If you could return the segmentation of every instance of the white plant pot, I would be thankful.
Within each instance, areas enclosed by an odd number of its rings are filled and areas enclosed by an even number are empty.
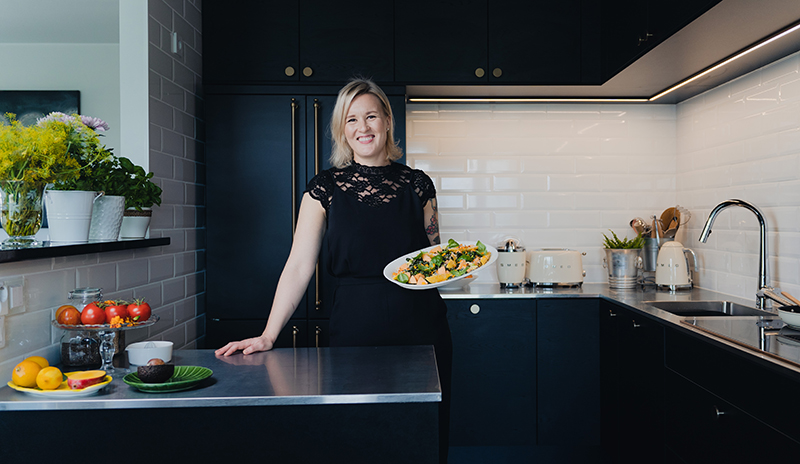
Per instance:
[[[47,214],[50,241],[59,244],[82,243],[88,242],[94,201],[103,196],[103,192],[85,191],[70,191],[46,190],[44,197]]]
[[[89,233],[89,241],[114,241],[118,239],[125,208],[125,197],[105,195],[94,202]]]
[[[152,211],[148,208],[143,208],[142,212],[132,209],[125,210],[124,216],[122,220],[119,237],[121,239],[141,239],[145,237],[151,220]]]

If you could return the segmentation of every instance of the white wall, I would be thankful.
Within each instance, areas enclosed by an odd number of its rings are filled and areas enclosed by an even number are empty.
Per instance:
[[[702,267],[699,277],[700,286],[751,299],[757,290],[759,235],[756,216],[743,208],[728,208],[719,214],[706,245],[697,242],[704,220],[714,206],[725,199],[736,198],[756,204],[766,217],[768,224],[769,267],[773,285],[796,296],[800,295],[800,52],[677,105],[677,200],[698,214],[687,230],[688,240],[699,254]]]
[[[723,211],[707,244],[698,243],[699,232],[712,207],[724,199],[737,198],[752,202],[763,210],[769,222],[770,268],[774,285],[800,296],[800,58],[800,52],[678,105],[454,104],[408,104],[408,165],[425,170],[435,180],[440,204],[440,223],[443,238],[480,239],[495,244],[507,235],[520,237],[528,248],[565,247],[585,252],[586,282],[606,282],[600,235],[610,229],[633,238],[629,223],[632,218],[652,216],[677,203],[689,209],[693,219],[679,231],[677,239],[698,253],[701,270],[696,277],[698,286],[749,299],[755,296],[758,270],[758,226],[754,215],[743,209]],[[481,280],[497,279],[493,272],[486,272]]]
[[[79,90],[81,98],[81,114],[102,118],[110,125],[110,130],[106,132],[102,142],[107,146],[114,149],[119,156],[120,138],[120,63],[119,44],[0,44],[0,90]]]
[[[621,236],[635,237],[629,225],[631,218],[652,216],[675,204],[676,121],[674,105],[528,104],[428,105],[408,104],[407,109],[407,156],[409,165],[424,170],[434,179],[437,188],[442,238],[482,240],[495,245],[507,235],[520,238],[529,250],[547,247],[564,247],[588,253],[583,259],[587,282],[604,282],[607,275],[602,267],[602,234],[611,229]],[[496,278],[493,272],[485,272],[481,279]]]

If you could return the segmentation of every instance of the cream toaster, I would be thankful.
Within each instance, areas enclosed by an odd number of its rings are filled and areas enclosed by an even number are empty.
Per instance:
[[[582,265],[582,255],[586,254],[563,248],[544,248],[537,251],[531,251],[529,255],[528,269],[528,281],[535,286],[581,286],[586,275]]]

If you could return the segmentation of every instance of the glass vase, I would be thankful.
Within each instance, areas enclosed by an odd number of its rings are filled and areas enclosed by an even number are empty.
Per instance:
[[[2,248],[22,248],[38,246],[35,236],[42,224],[42,200],[44,185],[15,180],[0,181],[0,224],[9,237],[2,242]]]

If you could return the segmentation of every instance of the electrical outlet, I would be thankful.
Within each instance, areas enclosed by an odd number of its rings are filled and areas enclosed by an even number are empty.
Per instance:
[[[5,330],[5,316],[0,316],[0,348],[4,348],[6,343]]]
[[[10,298],[8,289],[5,285],[4,282],[0,282],[0,316],[4,316],[9,314],[9,300]]]
[[[8,304],[10,314],[24,312],[24,282],[23,277],[13,279],[7,280],[4,282],[4,286],[8,291]]]

